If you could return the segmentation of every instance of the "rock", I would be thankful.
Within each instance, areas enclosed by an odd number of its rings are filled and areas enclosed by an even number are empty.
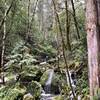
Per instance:
[[[64,76],[62,77],[61,74],[58,73],[58,72],[54,72],[54,75],[53,75],[51,84],[49,88],[52,88],[50,89],[51,92],[49,92],[49,93],[57,95],[60,94],[60,88],[61,88],[61,85],[63,81],[66,84],[66,77]],[[46,90],[46,87],[48,87],[48,86],[46,86],[46,84],[48,80],[49,74],[52,71],[50,69],[48,70],[46,72],[44,72],[43,76],[41,77],[41,81],[40,82],[43,87],[44,90]],[[46,92],[46,91],[45,92]]]
[[[36,100],[38,100],[39,96],[40,97],[42,89],[41,84],[37,83],[39,82],[33,81],[30,83],[29,83],[27,87],[26,86],[28,93],[31,93],[35,99]]]
[[[41,85],[44,86],[45,86],[45,84],[47,80],[49,75],[49,71],[48,70],[44,72],[40,80]]]
[[[41,99],[39,100],[53,100],[53,95],[49,94],[42,93],[41,95]]]
[[[62,79],[64,78],[62,77],[61,76],[59,73],[55,73],[55,74],[52,81],[51,88],[51,92],[56,95],[59,95],[60,94],[60,90],[62,82],[66,80]]]
[[[51,100],[64,100],[64,97],[60,95],[53,97],[53,99]]]
[[[23,98],[23,100],[35,100],[32,95],[33,94],[27,93],[29,94],[25,94]]]

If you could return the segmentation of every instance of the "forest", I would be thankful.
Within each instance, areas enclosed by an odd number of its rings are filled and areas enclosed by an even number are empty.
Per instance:
[[[100,0],[0,0],[0,100],[100,100],[100,55],[99,57],[100,49]]]

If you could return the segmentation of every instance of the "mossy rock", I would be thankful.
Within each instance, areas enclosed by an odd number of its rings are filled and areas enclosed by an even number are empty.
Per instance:
[[[51,92],[54,94],[58,94],[56,95],[60,94],[61,90],[60,92],[60,88],[62,88],[62,83],[65,84],[66,84],[66,80],[65,77],[58,73],[55,73],[52,81],[51,88]]]
[[[43,86],[45,86],[45,84],[47,80],[49,75],[49,71],[47,71],[49,70],[45,71],[40,80],[40,84]]]
[[[66,78],[63,74],[63,76],[57,72],[55,72],[52,79],[51,88],[51,93],[54,94],[58,94],[56,95],[60,94],[61,91],[60,91],[59,87],[62,88],[61,85],[62,87],[62,83],[66,84]],[[47,70],[43,75],[41,78],[40,84],[45,88],[45,84],[48,79],[49,74],[49,70]]]
[[[58,96],[56,96],[52,99],[55,100],[64,100],[64,97],[60,95]]]
[[[27,95],[26,93],[23,97],[23,100],[35,100],[33,96],[29,93]]]
[[[37,83],[39,82],[33,81],[30,83],[29,83],[27,87],[25,88],[27,88],[27,92],[32,94],[35,99],[38,100],[39,96],[40,97],[42,89],[41,84]]]

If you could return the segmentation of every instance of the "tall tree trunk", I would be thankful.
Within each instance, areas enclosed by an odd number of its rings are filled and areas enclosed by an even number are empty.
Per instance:
[[[30,33],[30,4],[31,4],[30,0],[29,0],[28,5],[28,25],[27,32],[29,36]]]
[[[3,81],[3,83],[5,83],[4,78],[4,58],[5,48],[5,44],[6,32],[6,0],[5,1],[5,7],[4,20],[4,31],[2,41],[2,47],[1,60],[1,74],[2,72],[1,77]]]
[[[100,1],[98,0],[86,0],[86,21],[87,37],[88,53],[88,58],[89,74],[90,94],[91,100],[92,100],[94,95],[96,95],[96,91],[100,86],[100,53],[99,55],[100,51],[100,18],[99,20],[100,16]]]
[[[38,3],[38,15],[39,27],[40,33],[41,31],[44,32],[44,24],[43,26],[44,18],[44,6],[43,8],[44,4],[44,0],[40,0]]]
[[[70,22],[69,17],[68,6],[68,2],[69,1],[65,0],[66,13],[66,33],[67,45],[69,51],[71,51],[71,47],[69,35],[71,34],[69,34],[70,32]]]
[[[30,29],[29,27],[30,31],[32,29],[32,25],[34,20],[34,17],[36,13],[36,10],[38,3],[39,0],[36,0],[36,2],[34,6],[33,12],[32,13],[32,17],[30,21]]]
[[[76,100],[76,97],[72,86],[69,72],[68,65],[66,57],[65,50],[66,47],[65,46],[63,34],[60,21],[59,16],[57,12],[56,3],[55,5],[55,0],[52,0],[54,8],[55,16],[56,16],[56,20],[58,23],[59,30],[61,38],[62,46],[63,57],[64,59],[65,64],[68,77],[69,82],[72,92],[74,100]]]
[[[74,4],[73,0],[71,0],[71,1],[73,12],[74,21],[77,33],[78,40],[79,38],[80,40],[80,36],[78,27],[78,23],[76,18],[76,14]]]
[[[18,0],[12,0],[11,4],[7,10],[5,14],[7,15],[6,16],[4,16],[3,20],[0,22],[0,29],[1,31],[3,24],[4,26],[5,18],[7,16],[8,15],[13,5],[13,3],[17,1]]]

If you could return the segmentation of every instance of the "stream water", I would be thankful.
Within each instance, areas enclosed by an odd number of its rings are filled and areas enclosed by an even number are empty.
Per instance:
[[[70,77],[69,76],[68,78],[68,74],[66,70],[65,74],[66,72],[67,83],[70,88],[70,83],[70,82],[72,86],[74,94],[75,96],[76,94],[76,84],[77,80],[76,79],[76,75],[74,71],[69,71],[69,75]],[[74,97],[72,91],[70,91],[69,95],[69,99],[72,100],[74,100]],[[69,78],[71,79],[70,80],[71,81],[69,82]],[[79,100],[78,98],[77,100]]]
[[[54,95],[52,95],[51,91],[51,87],[52,81],[54,74],[54,70],[53,69],[49,69],[48,72],[48,78],[45,84],[44,90],[42,91],[41,95],[41,99],[39,100],[53,100]],[[69,72],[71,84],[73,88],[74,94],[76,90],[76,77],[74,76],[76,76],[74,72],[70,71]],[[73,96],[72,91],[70,91],[69,96],[69,100],[74,100]],[[65,70],[67,81],[67,83],[70,87],[69,80],[69,79],[66,71]],[[78,99],[76,100],[80,100],[82,99]]]
[[[51,92],[51,85],[54,73],[54,70],[53,69],[49,69],[48,72],[48,78],[45,84],[44,91],[42,91],[41,95],[41,99],[39,100],[52,100],[53,98],[53,96]]]
[[[54,70],[52,69],[49,70],[48,80],[46,81],[44,91],[48,94],[52,93],[51,92],[51,85],[54,73]]]

